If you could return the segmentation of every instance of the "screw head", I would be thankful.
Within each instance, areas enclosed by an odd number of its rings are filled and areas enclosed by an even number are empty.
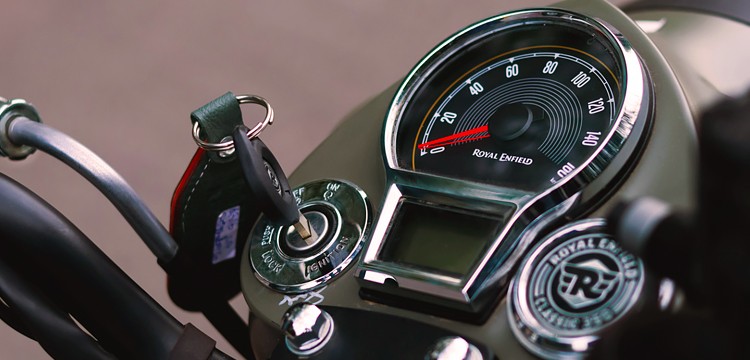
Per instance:
[[[427,354],[424,360],[483,360],[483,356],[479,350],[473,345],[461,337],[455,336],[450,336],[438,340]]]
[[[314,305],[305,303],[300,303],[289,308],[284,315],[282,321],[282,330],[286,338],[285,340],[287,348],[294,354],[303,356],[310,355],[319,351],[327,344],[333,334],[334,324],[332,317],[326,312]]]

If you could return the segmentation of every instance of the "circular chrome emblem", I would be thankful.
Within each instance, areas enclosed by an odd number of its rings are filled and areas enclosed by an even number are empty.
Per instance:
[[[528,349],[537,354],[546,357],[570,356],[584,354],[598,338],[600,331],[627,313],[637,301],[642,291],[644,278],[642,261],[625,251],[604,231],[604,220],[584,220],[567,226],[550,235],[537,246],[526,259],[512,286],[508,304],[512,313],[511,320],[515,334]]]

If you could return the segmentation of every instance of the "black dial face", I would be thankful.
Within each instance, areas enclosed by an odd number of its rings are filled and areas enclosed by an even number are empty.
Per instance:
[[[415,90],[398,122],[395,147],[398,165],[404,169],[540,193],[574,172],[596,154],[615,127],[620,105],[624,75],[617,53],[605,35],[574,23],[537,21],[495,32],[457,50],[431,70],[427,79]]]

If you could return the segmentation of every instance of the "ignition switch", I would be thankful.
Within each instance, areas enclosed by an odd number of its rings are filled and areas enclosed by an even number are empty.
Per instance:
[[[304,238],[291,226],[278,226],[263,214],[249,236],[249,257],[254,274],[264,284],[274,290],[288,294],[302,293],[325,285],[346,269],[358,255],[372,222],[371,206],[364,192],[356,186],[348,182],[339,180],[320,180],[304,184],[291,191],[301,214],[306,218],[312,230],[316,235],[313,241]]]

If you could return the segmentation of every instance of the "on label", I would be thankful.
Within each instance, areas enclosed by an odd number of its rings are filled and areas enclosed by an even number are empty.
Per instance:
[[[324,200],[330,200],[338,191],[341,186],[341,184],[335,183],[330,183],[326,185],[326,190],[323,195]]]

